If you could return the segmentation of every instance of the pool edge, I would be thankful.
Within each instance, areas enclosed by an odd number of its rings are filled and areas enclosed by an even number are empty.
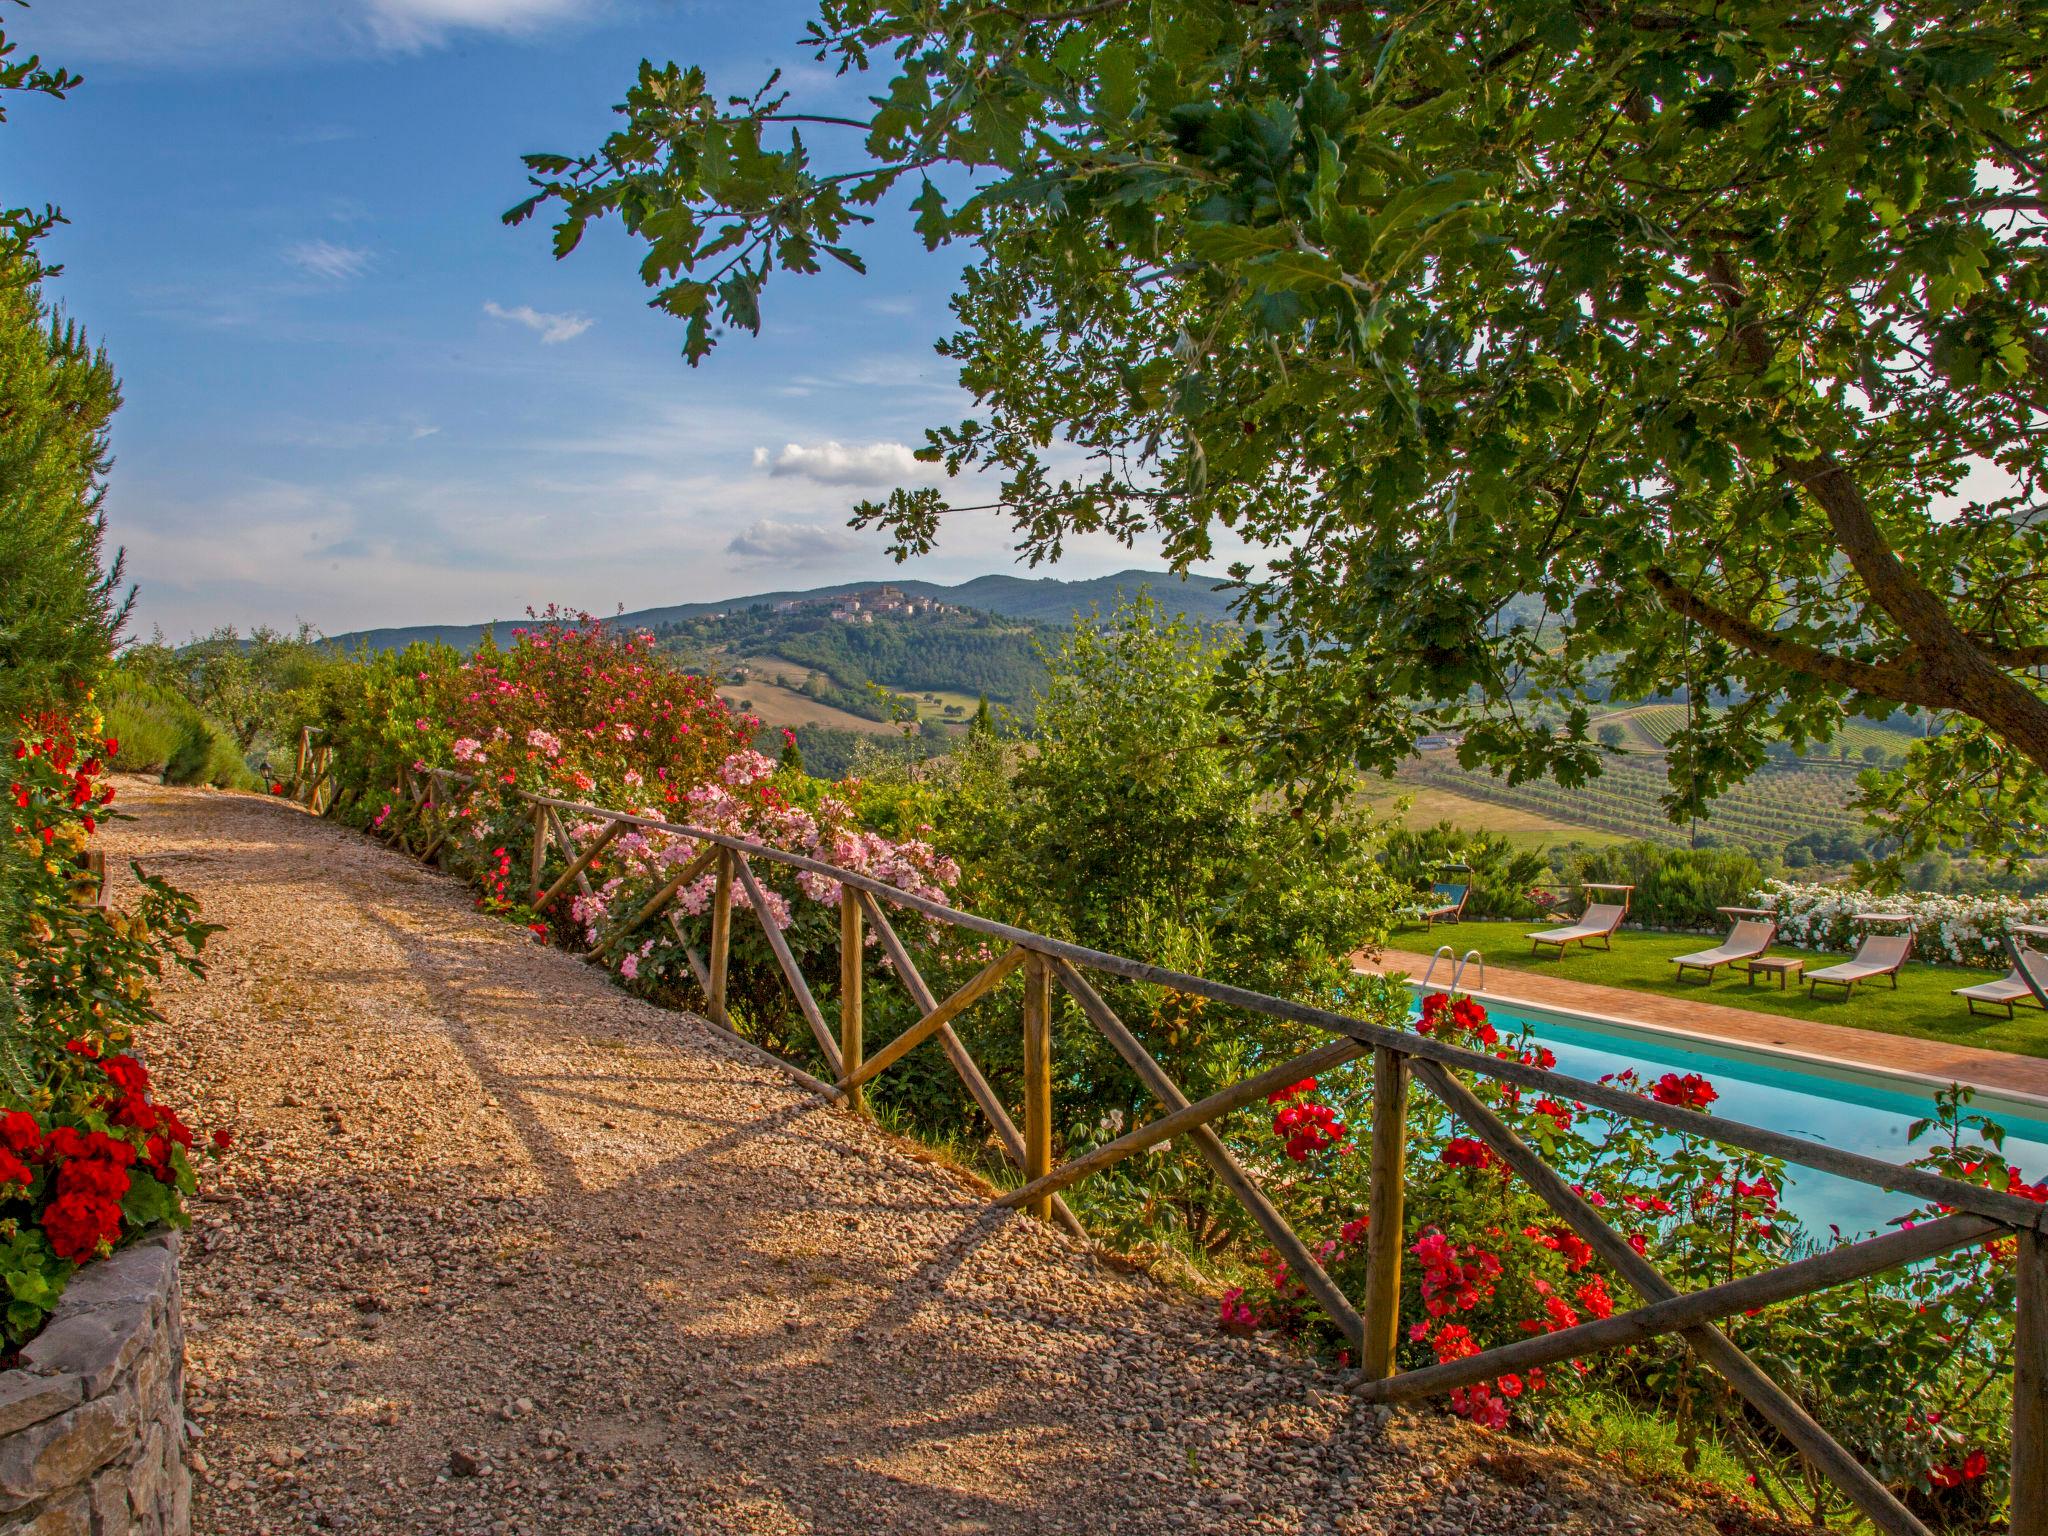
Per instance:
[[[1573,1020],[1582,1020],[1627,1034],[1662,1038],[1708,1054],[1740,1053],[1766,1059],[1775,1058],[1872,1078],[1882,1084],[1908,1084],[1929,1093],[1958,1083],[1973,1090],[1973,1107],[1983,1108],[1986,1100],[2002,1101],[2029,1118],[2048,1121],[2048,1096],[1956,1076],[1940,1077],[1908,1069],[1878,1065],[1819,1051],[1734,1040],[1716,1033],[1639,1020],[1620,1015],[1540,1001],[1488,990],[1472,989],[1463,993],[1482,1003],[1524,1015],[1549,1015],[1568,1025]],[[1420,995],[1423,983],[1406,973],[1379,972],[1400,975],[1405,986]]]

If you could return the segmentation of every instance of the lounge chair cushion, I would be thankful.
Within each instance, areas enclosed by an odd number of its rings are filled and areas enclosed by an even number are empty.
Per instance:
[[[1469,886],[1462,884],[1434,883],[1431,889],[1431,897],[1433,904],[1425,908],[1426,915],[1437,916],[1461,912],[1467,898]]]
[[[1775,935],[1775,923],[1767,920],[1743,920],[1736,923],[1725,940],[1717,947],[1673,958],[1672,963],[1684,967],[1711,968],[1755,958],[1767,950]]]
[[[1562,944],[1590,938],[1610,935],[1620,925],[1626,909],[1617,904],[1594,904],[1589,906],[1578,921],[1566,928],[1545,930],[1527,935],[1534,942],[1545,944]]]
[[[1910,944],[1910,935],[1889,934],[1865,936],[1852,960],[1806,974],[1807,982],[1852,982],[1889,974],[1898,970],[1906,959]]]
[[[2039,1006],[2039,1001],[2016,966],[2004,978],[1953,990],[1953,995],[1976,1001],[1998,1004],[2029,1003]],[[2048,956],[2023,946],[2021,952],[2022,961],[2044,990],[2048,990]]]

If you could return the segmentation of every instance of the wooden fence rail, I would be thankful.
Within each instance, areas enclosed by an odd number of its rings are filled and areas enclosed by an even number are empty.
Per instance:
[[[714,1023],[727,1029],[733,890],[739,886],[833,1077],[829,1083],[790,1067],[811,1090],[859,1111],[864,1086],[935,1037],[1024,1181],[994,1204],[1029,1211],[1085,1236],[1059,1192],[1147,1147],[1184,1134],[1359,1352],[1354,1389],[1369,1401],[1390,1402],[1437,1394],[1507,1373],[1676,1333],[1882,1532],[1929,1536],[1921,1521],[1718,1328],[1715,1320],[1918,1262],[1998,1235],[2018,1238],[2018,1339],[2012,1398],[2013,1536],[2048,1536],[2048,1207],[2023,1198],[1675,1106],[1425,1036],[1069,943],[949,907],[827,863],[707,829],[521,792],[533,809],[536,844],[551,843],[566,867],[544,890],[545,851],[536,851],[529,874],[534,906],[547,907],[573,884],[589,891],[588,871],[628,827],[694,840],[699,850],[625,924],[636,931],[665,913],[681,938],[673,903],[690,882],[714,872],[708,958],[684,943]],[[1695,1292],[1681,1293],[1465,1084],[1465,1077],[1489,1078],[1937,1204],[1951,1215]],[[1450,1362],[1396,1375],[1410,1080],[1419,1080],[1643,1298],[1636,1309]],[[1365,1295],[1355,1307],[1220,1139],[1214,1122],[1272,1090],[1369,1055],[1374,1063]],[[1088,971],[1136,980],[1326,1032],[1330,1041],[1192,1103],[1087,980]],[[1161,1114],[1109,1143],[1055,1165],[1050,1067],[1055,983],[1160,1103]],[[832,1030],[769,911],[753,862],[819,875],[840,883],[839,1016]],[[1023,1125],[1020,1131],[951,1026],[1022,972]],[[942,1001],[924,983],[885,909],[903,909],[1004,946],[980,972]],[[878,1051],[866,1055],[861,1015],[868,930],[921,1017]],[[448,769],[400,776],[399,803],[424,809],[441,790],[472,782]],[[331,769],[305,761],[297,782],[332,785]],[[563,816],[597,829],[579,846]],[[420,856],[439,844],[430,821]]]

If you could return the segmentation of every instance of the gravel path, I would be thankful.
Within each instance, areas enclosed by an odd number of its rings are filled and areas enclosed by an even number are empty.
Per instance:
[[[1219,1337],[1206,1304],[1114,1267],[1028,1218],[988,1218],[967,1179],[842,1112],[817,1108],[781,1075],[691,1018],[632,1001],[593,969],[474,912],[464,889],[362,836],[260,798],[129,782],[109,863],[134,859],[196,892],[219,924],[209,979],[169,984],[170,1039],[150,1044],[169,1097],[240,1139],[200,1204],[187,1259],[197,1529],[208,1536],[306,1531],[702,1533],[917,1532],[1710,1532],[1709,1516],[1622,1486],[1600,1465],[1491,1438],[1435,1414],[1376,1416],[1335,1390],[1335,1378],[1256,1343]]]

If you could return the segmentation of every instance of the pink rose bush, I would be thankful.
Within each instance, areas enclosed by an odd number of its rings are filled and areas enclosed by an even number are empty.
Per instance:
[[[470,656],[424,645],[347,670],[321,726],[338,755],[357,815],[376,830],[438,841],[443,863],[463,868],[478,886],[477,905],[529,926],[536,936],[603,950],[623,980],[658,996],[675,990],[697,999],[686,947],[705,948],[716,876],[708,870],[679,893],[672,909],[683,933],[664,918],[612,943],[612,928],[640,911],[654,892],[702,850],[688,834],[635,828],[615,839],[585,873],[589,884],[535,914],[527,882],[536,822],[523,793],[594,805],[727,835],[828,862],[930,900],[945,901],[961,871],[922,835],[890,838],[862,825],[857,787],[824,786],[752,748],[759,723],[719,699],[710,679],[685,672],[660,653],[649,635],[623,632],[591,619],[551,613],[513,631],[507,647],[488,640]],[[756,858],[763,921],[777,930],[824,987],[836,970],[839,881]],[[753,902],[736,881],[732,999],[770,1044],[797,1046],[776,961],[748,914]],[[465,781],[436,780],[424,809],[393,798],[388,791],[401,770],[454,769]],[[602,834],[603,819],[565,811],[562,819],[579,848]],[[552,842],[543,857],[543,884],[558,878],[569,860]]]

